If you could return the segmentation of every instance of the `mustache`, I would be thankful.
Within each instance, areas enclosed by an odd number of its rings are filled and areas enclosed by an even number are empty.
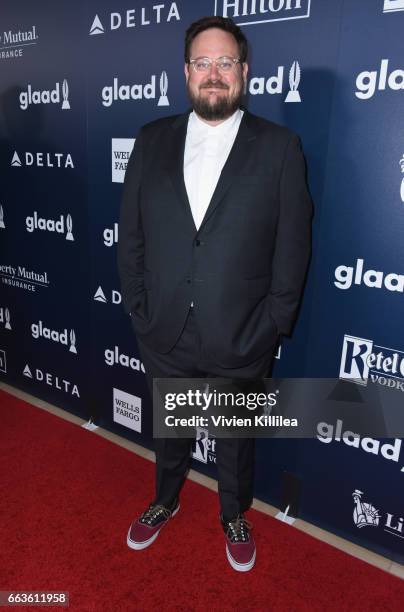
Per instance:
[[[205,88],[212,88],[225,89],[229,89],[229,87],[224,83],[220,81],[213,82],[209,80],[209,81],[200,86],[200,89]]]

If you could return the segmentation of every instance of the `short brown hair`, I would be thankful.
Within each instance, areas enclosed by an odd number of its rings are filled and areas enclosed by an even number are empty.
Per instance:
[[[219,28],[233,35],[237,43],[239,51],[239,58],[241,63],[245,62],[247,58],[248,48],[248,43],[245,36],[241,30],[232,19],[219,16],[210,16],[208,17],[204,17],[192,23],[186,31],[185,40],[185,48],[184,52],[185,62],[189,64],[190,58],[190,51],[191,45],[196,36],[207,29],[214,28]]]

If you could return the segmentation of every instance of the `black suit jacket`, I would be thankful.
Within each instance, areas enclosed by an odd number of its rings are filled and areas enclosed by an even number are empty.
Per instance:
[[[310,255],[312,203],[306,187],[305,165],[298,138],[287,129],[245,111],[233,146],[224,167],[200,228],[196,230],[187,196],[183,174],[184,147],[189,113],[157,120],[144,126],[139,133],[127,167],[119,227],[118,262],[124,305],[138,337],[157,352],[166,353],[173,347],[181,332],[192,300],[205,351],[213,362],[225,367],[242,367],[273,349],[279,334],[290,334],[296,315]]]

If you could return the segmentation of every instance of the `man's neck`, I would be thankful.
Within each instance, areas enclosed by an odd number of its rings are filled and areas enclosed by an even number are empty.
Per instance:
[[[213,127],[214,127],[221,124],[235,114],[236,113],[233,113],[227,117],[223,119],[215,120],[209,120],[205,119],[202,117],[194,110],[195,115],[203,122]],[[238,112],[239,109],[238,109],[234,112]]]

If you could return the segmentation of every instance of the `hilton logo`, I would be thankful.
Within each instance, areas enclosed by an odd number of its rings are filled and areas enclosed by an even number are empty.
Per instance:
[[[279,21],[307,18],[310,16],[310,8],[311,0],[215,0],[215,5],[214,14],[232,18],[238,25],[251,25]]]
[[[70,104],[68,99],[69,89],[67,80],[65,79],[61,87],[58,81],[54,90],[32,90],[32,85],[28,85],[27,91],[22,91],[19,96],[20,106],[21,110],[26,110],[30,105],[47,104],[61,104],[60,88],[62,90],[63,100],[61,108],[64,110],[70,109]]]
[[[112,86],[105,86],[102,90],[101,94],[102,98],[102,104],[106,107],[110,107],[115,101],[123,101],[147,99],[156,99],[156,75],[152,75],[150,82],[143,85],[141,84],[125,85],[127,84],[120,85],[117,77],[114,77]],[[156,106],[169,106],[169,102],[167,97],[168,81],[167,75],[164,70],[161,74],[159,82],[160,90],[160,95]]]
[[[404,0],[384,0],[383,13],[391,12],[404,11]]]

